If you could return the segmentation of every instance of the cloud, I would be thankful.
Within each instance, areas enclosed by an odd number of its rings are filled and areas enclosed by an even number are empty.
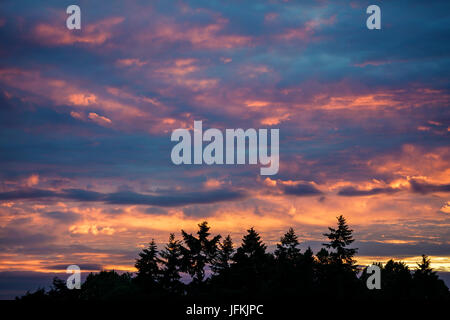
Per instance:
[[[26,246],[32,247],[36,245],[43,246],[55,240],[56,238],[55,236],[38,232],[34,233],[17,227],[0,227],[0,240],[1,238],[0,247],[6,251],[11,249],[14,247]]]
[[[366,190],[356,189],[358,188],[352,187],[346,187],[339,190],[338,195],[343,196],[366,196],[382,194],[392,194],[397,192],[401,190],[400,189],[390,188],[392,187],[380,188],[374,188]]]
[[[68,99],[71,104],[81,106],[88,106],[88,105],[97,103],[97,98],[94,94],[88,93],[87,94],[81,93],[76,93],[78,94],[73,94],[69,95]]]
[[[112,124],[112,122],[109,118],[102,116],[101,116],[96,113],[91,112],[88,116],[92,121],[100,125],[105,126]]]
[[[447,201],[441,208],[440,210],[441,212],[450,214],[450,201]]]
[[[221,189],[215,189],[210,191],[198,192],[187,192],[183,193],[179,192],[152,195],[148,194],[144,194],[126,191],[111,193],[102,193],[80,189],[64,189],[60,192],[48,190],[34,189],[24,189],[0,193],[0,200],[6,201],[24,199],[58,198],[77,201],[92,202],[103,202],[107,204],[134,205],[147,205],[165,207],[174,207],[192,204],[207,204],[225,201],[232,201],[242,199],[246,196],[245,192],[239,190]]]
[[[39,183],[39,175],[37,174],[32,174],[26,181],[26,185],[29,187],[31,187]]]
[[[140,59],[134,58],[129,58],[127,59],[118,59],[116,62],[117,65],[123,67],[130,67],[134,66],[137,67],[141,67],[147,64],[147,62],[145,61],[141,61]]]
[[[321,195],[322,191],[318,190],[316,187],[311,184],[297,183],[299,184],[291,185],[284,185],[282,188],[284,194],[289,195],[302,196],[306,196]]]
[[[58,195],[54,191],[48,190],[29,188],[25,189],[23,189],[5,192],[1,192],[0,195],[0,200],[9,200],[30,199],[35,199],[52,197]]]
[[[410,182],[411,190],[416,193],[425,194],[439,192],[450,192],[450,184],[441,184],[443,185],[424,183],[426,182],[419,182],[415,180],[410,180]]]
[[[46,212],[42,213],[42,216],[45,217],[50,218],[50,219],[64,223],[71,223],[76,221],[80,219],[80,218],[77,214],[72,212],[54,211],[48,211],[50,212]]]
[[[192,24],[188,26],[174,23],[168,19],[160,19],[160,22],[153,26],[152,31],[144,30],[137,35],[137,39],[143,43],[151,42],[159,46],[163,44],[189,42],[195,49],[209,49],[213,50],[230,49],[249,46],[253,39],[249,36],[237,34],[228,34],[225,30],[229,22],[227,19],[218,17],[214,22],[203,25]]]
[[[50,265],[63,264],[54,254],[77,252],[88,262],[103,264],[105,259],[92,254],[93,248],[68,248],[69,244],[82,243],[98,250],[110,248],[111,255],[125,249],[130,250],[130,267],[136,254],[136,239],[143,243],[149,238],[166,239],[168,233],[185,227],[194,229],[200,217],[208,217],[213,227],[240,237],[247,227],[254,224],[266,239],[279,239],[278,230],[291,226],[299,228],[307,238],[320,239],[323,231],[311,232],[333,220],[341,211],[354,227],[357,239],[401,241],[420,236],[426,243],[409,251],[415,254],[429,253],[448,242],[448,194],[433,194],[444,190],[450,182],[448,136],[449,118],[448,61],[448,16],[435,12],[447,12],[450,4],[439,2],[422,3],[416,0],[406,15],[402,3],[388,2],[386,12],[396,15],[388,32],[383,32],[383,45],[374,47],[375,33],[368,37],[367,30],[354,27],[364,12],[362,6],[355,9],[342,2],[311,2],[285,1],[277,4],[262,2],[256,11],[251,3],[231,2],[227,7],[188,0],[181,5],[116,4],[107,10],[91,10],[80,31],[69,31],[64,27],[65,13],[53,5],[32,4],[18,7],[3,1],[0,11],[9,18],[1,28],[2,58],[0,101],[0,207],[3,219],[19,226],[8,234],[6,250],[20,255],[39,254]],[[277,178],[256,180],[254,166],[183,166],[175,169],[170,162],[170,131],[176,128],[190,128],[194,119],[207,121],[207,126],[221,129],[276,126],[280,128],[280,171]],[[402,251],[388,251],[395,243],[375,244],[369,253],[380,255]],[[70,233],[64,222],[80,216]],[[401,222],[400,218],[416,220],[414,228]],[[25,181],[33,174],[40,175],[38,180]],[[69,179],[63,183],[50,183],[55,179]],[[424,221],[427,216],[435,217],[436,221]],[[129,183],[130,189],[116,188]],[[169,186],[178,186],[174,191],[167,191]],[[54,239],[45,239],[44,235],[55,235]],[[3,262],[4,269],[14,267]],[[386,231],[395,227],[388,238]],[[127,20],[110,20],[120,16]],[[418,127],[431,129],[419,132]]]
[[[54,192],[53,197],[65,198],[66,199],[81,201],[101,201],[106,196],[102,193],[80,189],[64,189],[63,188],[62,193]]]
[[[24,294],[28,291],[33,291],[40,288],[47,288],[51,284],[54,277],[56,276],[62,279],[66,278],[68,274],[62,273],[46,273],[26,271],[4,271],[0,273],[0,299],[13,299],[17,296],[20,296]],[[82,274],[83,280],[86,276]]]
[[[239,200],[245,197],[245,192],[223,189],[220,190],[217,190],[202,192],[176,193],[167,195],[147,195],[130,192],[121,192],[109,194],[105,199],[106,202],[112,204],[127,204],[150,205],[166,207],[184,206],[190,204],[207,204],[225,201]]]
[[[75,263],[76,265],[80,267],[80,269],[82,272],[87,271],[99,271],[103,269],[102,265],[98,264],[83,264],[85,263],[77,264]],[[65,271],[69,265],[70,264],[55,264],[51,265],[48,265],[44,267],[44,269],[53,270],[63,270],[65,273]]]
[[[125,18],[119,17],[112,17],[97,22],[86,25],[82,31],[83,32],[74,32],[58,25],[53,25],[46,23],[40,23],[35,27],[33,32],[35,39],[41,43],[52,46],[69,45],[80,43],[90,45],[101,45],[114,36],[112,32],[113,27],[123,22]]]

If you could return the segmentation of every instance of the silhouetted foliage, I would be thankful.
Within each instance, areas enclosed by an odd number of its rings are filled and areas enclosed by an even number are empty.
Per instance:
[[[198,237],[192,235],[187,233],[183,230],[181,232],[186,246],[181,246],[181,250],[183,255],[183,259],[182,268],[192,276],[194,284],[202,282],[204,278],[206,265],[212,262],[217,252],[217,245],[221,237],[220,235],[216,236],[209,240],[210,233],[209,232],[210,228],[205,220],[204,222],[198,225],[199,229],[197,233]]]
[[[211,237],[210,228],[206,221],[199,224],[196,236],[181,230],[183,241],[176,240],[174,233],[170,234],[168,242],[160,252],[154,240],[140,252],[135,264],[137,271],[136,275],[106,271],[88,275],[80,290],[69,290],[63,280],[55,278],[51,287],[48,291],[42,288],[24,295],[18,300],[33,301],[102,300],[137,299],[146,300],[165,299],[172,297],[178,299],[193,299],[206,298],[210,300],[228,298],[296,299],[300,298],[361,299],[450,299],[448,288],[431,267],[430,259],[424,255],[416,270],[412,273],[405,263],[389,260],[385,265],[378,263],[381,273],[381,290],[369,290],[365,284],[369,276],[366,268],[357,267],[354,259],[357,249],[348,247],[354,242],[353,233],[343,216],[338,216],[336,228],[329,228],[329,233],[323,234],[330,240],[316,254],[309,248],[301,253],[299,239],[292,227],[282,236],[273,254],[268,251],[258,232],[253,228],[248,229],[236,251],[229,235],[221,241],[221,235]],[[359,278],[357,269],[363,269]],[[190,276],[191,281],[185,280]]]
[[[80,294],[80,298],[83,300],[116,300],[131,299],[136,289],[133,284],[131,275],[129,273],[119,274],[113,270],[114,271],[102,271],[96,274],[89,274],[82,286]]]
[[[422,259],[421,263],[418,263],[418,267],[413,275],[415,298],[421,298],[428,299],[441,298],[448,294],[448,289],[443,281],[439,279],[436,273],[430,266],[431,261],[426,255],[422,255]]]
[[[217,274],[224,272],[230,268],[230,262],[234,251],[233,244],[230,234],[223,241],[219,243],[219,247],[216,255],[211,264],[211,268],[214,273]]]
[[[161,284],[164,289],[173,293],[181,294],[183,291],[184,284],[180,281],[181,277],[180,273],[181,269],[182,261],[182,249],[181,242],[175,239],[175,235],[172,233],[169,237],[169,242],[163,251],[161,251],[160,255],[162,259],[163,265],[161,281]]]
[[[242,264],[247,263],[253,263],[259,261],[264,260],[266,256],[266,245],[262,241],[260,235],[255,231],[253,227],[251,229],[247,230],[248,234],[243,237],[241,247],[238,248],[236,253],[233,258],[234,262]]]
[[[158,281],[161,276],[161,271],[158,265],[162,262],[158,255],[157,246],[153,238],[149,244],[148,248],[144,249],[139,253],[139,257],[136,261],[135,266],[138,271],[137,274],[136,280],[140,285],[148,290],[151,290],[157,287]]]
[[[355,261],[353,258],[358,249],[346,247],[354,242],[352,232],[354,231],[350,229],[346,223],[345,217],[341,216],[337,217],[338,223],[337,229],[329,227],[330,233],[326,233],[323,235],[329,238],[330,242],[324,244],[326,248],[335,250],[329,253],[329,259],[331,259],[331,263],[337,264],[341,264],[355,271]]]
[[[300,249],[298,248],[299,244],[298,238],[293,229],[294,228],[289,228],[288,232],[280,239],[280,244],[277,244],[277,248],[274,253],[276,258],[280,261],[284,261],[287,260],[295,264],[298,260],[300,256]]]

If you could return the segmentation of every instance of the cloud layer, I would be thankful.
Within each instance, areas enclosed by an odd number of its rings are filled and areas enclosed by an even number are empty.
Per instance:
[[[366,256],[416,256],[426,253],[449,259],[450,130],[450,65],[449,18],[450,2],[399,1],[382,3],[382,31],[370,31],[365,28],[366,4],[344,1],[265,1],[223,4],[209,1],[157,2],[100,2],[82,4],[82,30],[70,31],[65,28],[66,11],[58,2],[21,4],[4,0],[0,5],[0,232],[1,241],[0,272],[61,272],[54,267],[72,263],[122,270],[133,270],[132,262],[138,250],[153,237],[162,244],[170,233],[180,229],[193,230],[202,219],[209,219],[215,233],[231,233],[237,243],[246,229],[253,225],[272,246],[289,226],[295,227],[304,243],[322,243],[322,235],[340,213],[346,215]],[[194,120],[203,120],[204,128],[280,128],[280,170],[276,176],[264,179],[256,166],[175,166],[170,162],[171,132],[178,127],[192,129]]]

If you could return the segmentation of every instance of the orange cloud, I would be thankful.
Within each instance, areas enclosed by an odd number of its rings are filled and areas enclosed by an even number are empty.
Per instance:
[[[106,117],[98,115],[99,114],[93,113],[89,113],[88,117],[93,121],[98,124],[104,126],[110,125],[112,122],[111,120]]]
[[[38,184],[39,182],[39,175],[37,174],[32,174],[26,181],[26,185],[29,187],[31,187]]]
[[[79,93],[77,94],[73,94],[69,95],[68,99],[70,103],[71,103],[74,105],[87,106],[91,104],[95,104],[97,101],[97,97],[93,94],[87,93],[89,94]]]
[[[426,181],[427,183],[440,184],[446,184],[450,183],[450,168],[448,164],[450,157],[450,149],[442,147],[433,149],[429,151],[425,150],[421,147],[410,144],[405,144],[399,152],[394,154],[383,155],[369,161],[368,166],[372,168],[377,172],[383,174],[389,173],[395,177],[402,177],[405,179],[417,179]]]
[[[216,22],[205,26],[192,26],[188,27],[176,24],[168,19],[158,25],[149,32],[146,31],[138,35],[138,39],[143,42],[153,41],[156,43],[185,42],[189,42],[193,46],[197,48],[210,49],[228,49],[247,46],[251,44],[251,37],[239,35],[229,35],[223,33],[224,27],[228,24],[228,20],[223,18],[218,18]]]
[[[131,66],[141,67],[147,64],[147,62],[146,61],[142,61],[139,59],[134,59],[130,58],[128,59],[120,59],[116,61],[116,64],[120,66],[127,67],[133,67]]]
[[[78,43],[93,45],[100,45],[112,37],[112,31],[113,27],[123,22],[125,18],[119,17],[112,17],[95,23],[89,24],[82,28],[82,30],[78,31],[69,30],[63,26],[59,25],[53,25],[45,23],[41,23],[36,26],[33,32],[33,36],[41,43],[49,45],[70,45]]]

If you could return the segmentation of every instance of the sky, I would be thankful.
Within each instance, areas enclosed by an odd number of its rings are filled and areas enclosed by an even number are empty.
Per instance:
[[[402,259],[413,267],[422,253],[432,257],[432,266],[442,272],[450,272],[450,111],[450,1],[281,1],[194,0],[190,1],[24,1],[3,0],[0,9],[0,298],[11,298],[64,273],[67,266],[76,263],[85,272],[109,269],[131,272],[138,253],[153,237],[161,248],[172,231],[180,238],[180,229],[194,232],[198,223],[207,219],[213,234],[231,235],[237,246],[247,229],[254,226],[271,249],[290,226],[298,233],[302,248],[319,249],[328,226],[334,226],[338,215],[344,215],[354,231],[359,263]],[[170,156],[174,144],[169,136],[177,128],[193,129],[194,120],[203,120],[203,128],[280,129],[280,169],[275,176],[261,176],[258,165],[173,165]],[[73,3],[81,7],[81,30],[66,29],[66,7]],[[368,30],[366,8],[373,3],[381,7],[381,30]]]

